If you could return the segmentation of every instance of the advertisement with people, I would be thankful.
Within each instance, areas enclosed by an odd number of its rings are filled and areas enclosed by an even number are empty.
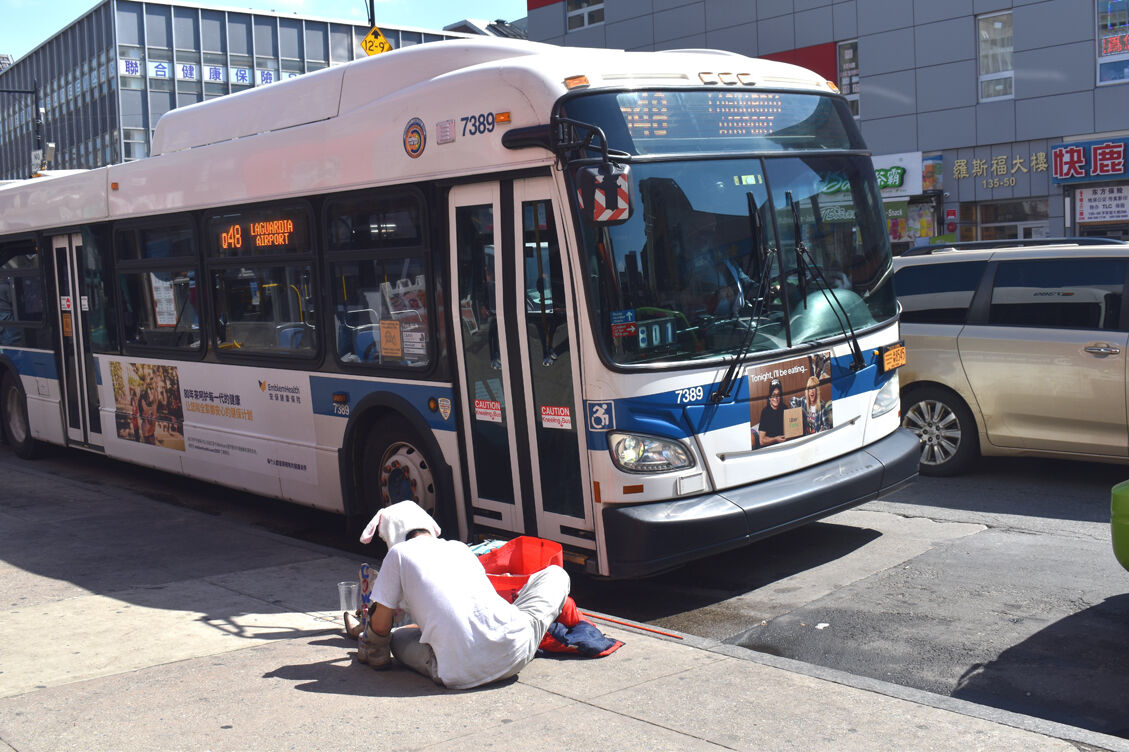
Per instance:
[[[185,447],[182,404],[178,368],[171,366],[110,361],[110,370],[116,408],[116,429],[119,439],[184,451]]]
[[[751,436],[752,448],[759,449],[828,430],[833,427],[831,376],[831,351],[824,351],[794,359],[752,368],[748,371]]]

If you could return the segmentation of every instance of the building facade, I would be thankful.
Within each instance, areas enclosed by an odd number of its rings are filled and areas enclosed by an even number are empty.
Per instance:
[[[136,2],[128,0],[105,0],[0,73],[0,89],[37,91],[43,113],[42,140],[56,144],[51,169],[85,169],[148,156],[153,131],[160,116],[171,109],[288,78],[365,56],[359,45],[371,27],[342,21],[263,12],[209,8],[186,3]],[[28,177],[36,141],[35,94],[0,93],[0,180]],[[467,36],[462,32],[380,26],[392,48]]]
[[[801,64],[836,82],[851,103],[874,158],[885,196],[892,243],[896,252],[927,240],[1017,238],[1050,235],[1105,235],[1129,240],[1129,0],[541,0],[527,0],[529,39],[559,44],[644,50],[714,48]]]

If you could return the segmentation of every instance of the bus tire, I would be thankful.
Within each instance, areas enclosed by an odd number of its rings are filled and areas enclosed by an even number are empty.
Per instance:
[[[946,477],[960,474],[968,470],[979,455],[978,429],[971,411],[961,398],[948,390],[932,386],[925,386],[912,390],[903,396],[903,426],[913,431],[920,439],[922,450],[920,465],[920,474],[928,476]]]
[[[31,435],[26,403],[26,397],[18,378],[11,373],[6,373],[0,381],[0,418],[5,440],[17,456],[26,459],[32,459],[38,456],[41,445]]]
[[[362,459],[362,503],[364,518],[366,524],[379,509],[407,499],[415,501],[445,529],[447,522],[440,503],[438,469],[425,444],[406,420],[396,414],[384,418],[374,425],[366,437]]]

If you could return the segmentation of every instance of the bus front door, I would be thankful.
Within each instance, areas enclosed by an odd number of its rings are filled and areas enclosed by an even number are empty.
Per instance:
[[[552,197],[554,183],[546,177],[454,187],[451,192],[452,307],[460,313],[456,337],[472,519],[476,527],[536,535],[568,544],[572,548],[595,550],[593,517],[586,464],[581,462],[583,437],[579,421],[579,364],[575,356],[576,329],[569,272]]]
[[[99,410],[99,377],[94,357],[90,349],[91,294],[87,288],[89,279],[87,259],[82,234],[75,233],[52,237],[58,314],[58,344],[60,356],[60,388],[64,405],[64,414],[69,444],[101,449],[103,441]]]

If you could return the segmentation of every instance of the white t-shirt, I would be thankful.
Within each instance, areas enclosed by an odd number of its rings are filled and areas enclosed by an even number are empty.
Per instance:
[[[404,608],[421,628],[421,641],[430,645],[435,654],[439,677],[448,688],[465,688],[478,686],[506,675],[516,663],[527,658],[533,629],[528,618],[496,593],[477,558],[464,543],[425,536],[419,536],[392,547],[386,556],[373,589],[373,600],[390,608]]]

